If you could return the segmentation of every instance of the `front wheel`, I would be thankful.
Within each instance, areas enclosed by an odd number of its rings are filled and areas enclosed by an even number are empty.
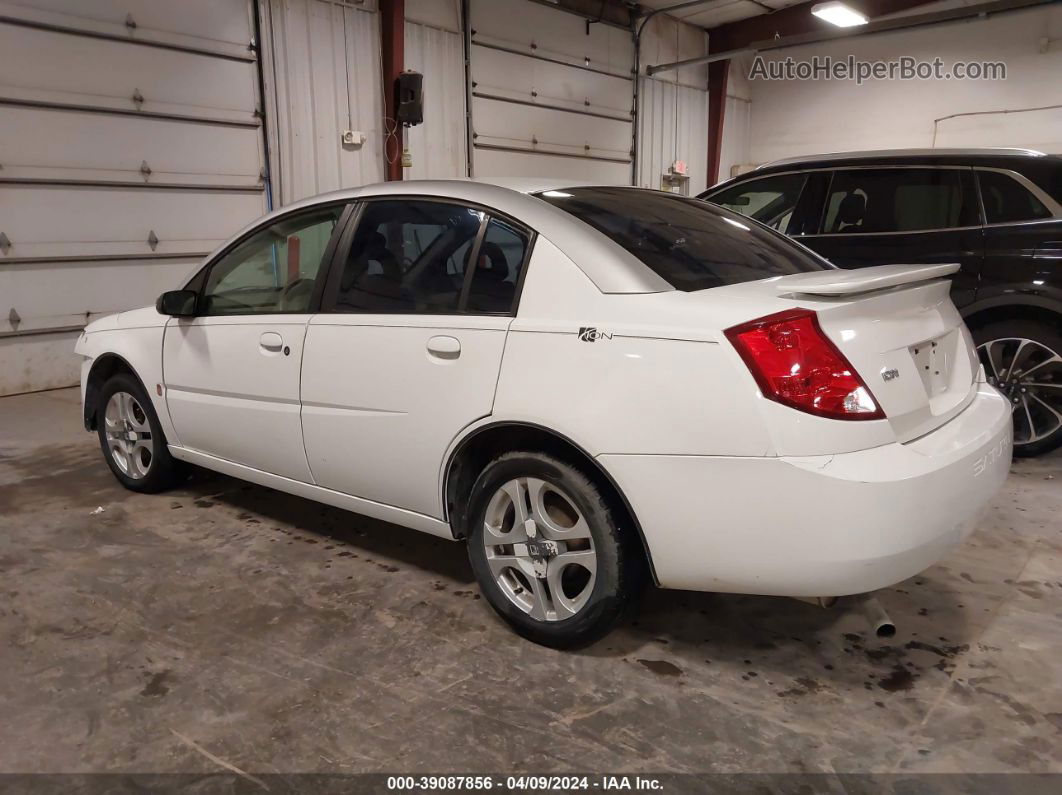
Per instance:
[[[108,380],[100,391],[97,412],[97,431],[102,451],[111,471],[123,486],[136,492],[155,493],[175,485],[178,478],[178,464],[169,453],[161,426],[152,404],[138,380],[128,373],[119,373]]]
[[[1018,456],[1034,456],[1062,446],[1062,335],[1047,325],[1031,321],[990,323],[973,331],[974,340],[988,379],[1010,400],[1014,425],[1014,453]]]
[[[486,600],[519,634],[535,642],[557,648],[581,646],[600,638],[618,621],[635,598],[639,589],[639,552],[625,536],[597,486],[577,469],[552,457],[532,452],[514,452],[497,457],[484,469],[472,489],[469,506],[468,548],[471,564]]]

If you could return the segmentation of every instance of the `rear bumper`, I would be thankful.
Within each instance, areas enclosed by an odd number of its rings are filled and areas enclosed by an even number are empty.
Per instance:
[[[598,458],[626,495],[642,527],[660,586],[682,589],[795,596],[835,596],[866,592],[899,582],[934,564],[972,531],[984,507],[1006,479],[1011,459],[1011,406],[994,388],[982,384],[970,406],[944,426],[915,441],[831,456],[764,458],[605,455]]]

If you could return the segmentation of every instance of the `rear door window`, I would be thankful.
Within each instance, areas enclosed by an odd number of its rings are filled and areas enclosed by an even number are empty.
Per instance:
[[[1047,208],[1034,194],[1012,177],[1001,172],[981,170],[977,172],[987,223],[1010,223],[1048,218],[1052,215]]]
[[[978,225],[979,221],[975,197],[964,188],[961,172],[956,169],[893,168],[889,169],[856,169],[835,171],[831,183],[822,230],[825,234],[878,233],[936,230]]]
[[[664,192],[632,188],[593,187],[568,189],[537,194],[540,198],[569,213],[618,244],[678,290],[692,291],[802,272],[830,269],[830,265],[807,249],[756,222],[702,200],[685,198]]]
[[[725,189],[717,193],[706,196],[707,200],[733,211],[755,219],[781,232],[787,232],[790,221],[807,178],[807,174],[784,174],[756,179],[752,179]]]

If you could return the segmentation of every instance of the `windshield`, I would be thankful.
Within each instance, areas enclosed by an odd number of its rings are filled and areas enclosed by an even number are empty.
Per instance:
[[[797,273],[830,269],[829,263],[785,237],[741,216],[702,201],[660,191],[615,187],[594,187],[546,191],[536,196],[570,213],[623,247],[676,289],[693,291]]]

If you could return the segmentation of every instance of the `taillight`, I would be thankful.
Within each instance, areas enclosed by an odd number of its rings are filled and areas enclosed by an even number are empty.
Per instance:
[[[830,418],[852,420],[884,419],[884,415],[870,391],[843,354],[824,334],[813,311],[794,308],[724,330],[726,335],[746,363],[765,397],[803,411]]]

